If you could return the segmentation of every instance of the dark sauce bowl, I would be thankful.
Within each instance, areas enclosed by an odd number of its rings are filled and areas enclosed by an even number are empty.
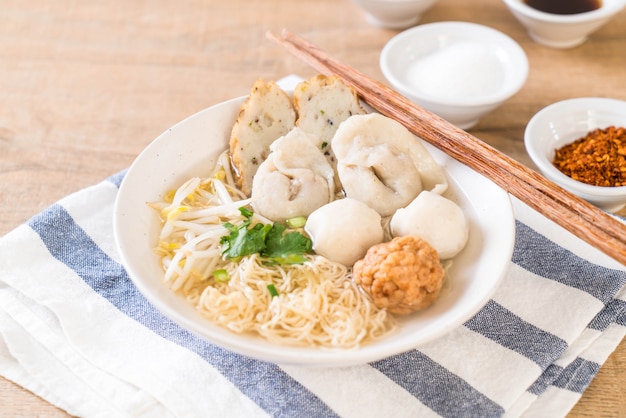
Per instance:
[[[550,13],[540,10],[527,4],[527,0],[502,0],[518,21],[526,28],[530,37],[536,42],[549,47],[562,49],[575,47],[585,42],[590,35],[606,23],[626,6],[626,0],[602,0],[599,7],[592,10],[578,13]],[[561,10],[572,10],[571,8]]]

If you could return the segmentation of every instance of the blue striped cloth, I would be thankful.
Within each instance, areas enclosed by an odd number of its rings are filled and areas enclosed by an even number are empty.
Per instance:
[[[84,417],[322,417],[443,416],[448,417],[563,416],[571,409],[626,332],[626,296],[622,290],[626,281],[625,268],[579,240],[513,198],[517,235],[514,252],[506,278],[486,307],[458,329],[418,349],[369,364],[345,368],[315,368],[283,367],[246,358],[206,342],[162,316],[134,287],[119,260],[113,239],[112,218],[114,200],[124,172],[70,195],[0,239],[0,375],[28,389],[71,414]]]

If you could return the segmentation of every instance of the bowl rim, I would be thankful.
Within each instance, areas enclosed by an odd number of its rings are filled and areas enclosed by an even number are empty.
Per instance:
[[[626,0],[613,0],[607,3],[605,0],[603,0],[600,8],[586,12],[574,14],[554,14],[538,10],[528,5],[522,0],[503,0],[504,3],[511,9],[529,18],[548,23],[563,23],[567,24],[576,23],[583,23],[609,17],[618,12],[626,6]]]
[[[537,146],[541,138],[533,134],[540,124],[549,123],[554,112],[565,107],[572,111],[579,110],[589,110],[590,106],[595,109],[619,106],[626,108],[626,101],[612,98],[600,97],[580,97],[558,101],[546,106],[533,115],[527,124],[524,133],[524,144],[527,152],[531,159],[546,177],[568,189],[589,198],[617,198],[623,196],[626,201],[626,186],[596,186],[572,179],[555,167],[547,157],[541,152]],[[626,112],[624,118],[624,125],[626,128]]]
[[[500,103],[511,97],[521,89],[527,80],[529,72],[529,60],[523,48],[510,36],[492,27],[472,22],[462,21],[440,21],[419,25],[401,32],[392,37],[384,46],[380,53],[379,64],[384,77],[398,90],[403,94],[414,97],[421,101],[430,103],[439,106],[452,107],[468,109],[483,106],[488,106]],[[479,34],[486,40],[493,39],[499,46],[502,42],[507,46],[501,49],[506,51],[507,55],[520,61],[522,65],[516,66],[516,77],[501,90],[494,94],[482,98],[474,99],[470,101],[461,99],[443,100],[411,88],[397,73],[390,64],[392,58],[396,53],[396,49],[402,42],[415,37],[423,33],[436,33],[445,34],[451,29],[461,29]]]

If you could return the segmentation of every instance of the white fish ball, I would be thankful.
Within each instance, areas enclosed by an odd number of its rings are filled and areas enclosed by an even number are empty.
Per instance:
[[[407,207],[397,210],[393,216],[390,223],[391,232],[394,237],[412,235],[420,237],[430,244],[438,252],[440,259],[449,259],[457,255],[466,245],[469,233],[469,225],[461,208],[454,202],[436,193],[428,191],[422,191]]]
[[[370,247],[382,242],[384,233],[381,224],[381,217],[377,212],[358,200],[349,198],[344,198],[329,203],[315,210],[307,219],[305,229],[312,239],[314,251],[318,254],[349,267],[362,258]]]

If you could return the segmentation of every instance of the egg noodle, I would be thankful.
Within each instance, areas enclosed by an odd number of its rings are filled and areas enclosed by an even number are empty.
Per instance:
[[[396,327],[393,317],[384,310],[377,308],[351,279],[349,270],[343,265],[314,254],[306,254],[303,264],[271,264],[257,253],[234,260],[223,257],[221,239],[230,232],[223,224],[241,225],[246,219],[238,209],[251,203],[237,187],[231,173],[229,155],[225,152],[219,156],[216,166],[210,178],[191,178],[175,191],[166,195],[162,202],[149,204],[158,211],[163,222],[157,251],[162,257],[165,283],[174,291],[182,295],[197,308],[198,312],[212,321],[237,333],[254,332],[273,343],[300,346],[312,346],[334,348],[357,348],[362,344],[378,339]],[[272,223],[255,213],[251,223]]]

